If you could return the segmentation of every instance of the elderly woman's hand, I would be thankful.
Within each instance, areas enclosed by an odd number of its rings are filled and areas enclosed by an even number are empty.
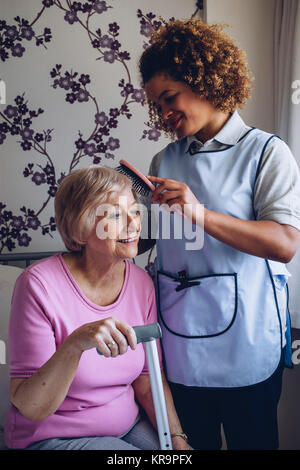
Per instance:
[[[67,341],[73,346],[81,351],[87,350],[92,348],[96,348],[106,357],[116,357],[127,352],[128,345],[133,349],[135,349],[137,344],[137,338],[134,330],[130,325],[112,317],[110,317],[105,319],[85,324],[77,329],[68,337]]]

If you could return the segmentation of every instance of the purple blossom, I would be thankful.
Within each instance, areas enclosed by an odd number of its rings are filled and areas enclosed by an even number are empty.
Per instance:
[[[64,17],[65,21],[66,21],[70,24],[72,25],[73,23],[78,21],[78,18],[76,12],[71,11],[67,11]]]
[[[9,56],[7,52],[6,52],[4,48],[0,48],[0,57],[3,62],[7,59],[9,58]]]
[[[27,108],[26,104],[22,104],[18,106],[18,110],[21,114],[25,115],[28,111],[28,106]]]
[[[100,143],[102,141],[102,137],[100,133],[98,133],[94,135],[93,139],[96,143]]]
[[[153,29],[152,25],[149,23],[144,23],[146,24],[142,24],[141,27],[140,33],[145,36],[148,37],[150,37],[152,33]]]
[[[93,156],[94,152],[95,154],[97,150],[95,144],[93,143],[86,143],[84,149],[86,154],[90,156]]]
[[[30,237],[25,233],[24,233],[18,237],[18,240],[19,246],[29,246],[30,241],[32,240],[31,237]]]
[[[83,13],[88,12],[92,9],[92,5],[88,4],[90,3],[84,3],[86,4],[82,5],[81,10]]]
[[[113,41],[113,39],[107,35],[105,35],[100,38],[99,43],[100,47],[105,48],[111,48]]]
[[[148,133],[148,139],[151,140],[157,141],[160,136],[160,132],[159,131],[155,129],[151,129]]]
[[[3,143],[6,138],[6,134],[5,134],[1,132],[0,133],[0,145],[3,144]]]
[[[58,186],[63,180],[65,177],[65,173],[61,173],[61,175],[59,179],[57,181]]]
[[[10,129],[7,123],[8,122],[3,121],[5,122],[0,123],[0,132],[2,132],[7,133]]]
[[[44,137],[43,134],[39,133],[36,133],[35,137],[33,138],[38,142],[39,142],[43,141]]]
[[[79,82],[83,85],[85,85],[89,83],[90,83],[90,76],[87,74],[81,74],[80,79],[79,77]]]
[[[134,89],[133,94],[132,92],[132,97],[135,101],[139,102],[144,101],[146,97],[145,92],[143,89]]]
[[[30,127],[31,123],[32,125],[32,120],[28,118],[27,118],[23,120],[23,123],[25,127]]]
[[[102,141],[101,143],[97,145],[97,151],[100,153],[105,153],[106,149],[107,151],[107,147]]]
[[[7,26],[5,31],[4,34],[6,36],[10,39],[15,39],[18,35],[18,31],[16,26]]]
[[[95,165],[100,163],[101,161],[101,157],[94,157],[93,161],[93,165],[94,163]]]
[[[114,34],[117,35],[118,33],[118,31],[120,28],[116,22],[112,22],[114,23],[110,23],[109,26],[109,31]]]
[[[72,84],[72,90],[74,93],[80,90],[81,86],[80,87],[80,83],[74,82]]]
[[[54,4],[54,1],[52,0],[43,0],[42,3],[45,7],[49,8],[50,7]]]
[[[20,128],[18,126],[14,125],[13,124],[10,130],[12,136],[13,135],[18,135],[20,131]]]
[[[26,140],[25,141],[21,143],[21,147],[22,147],[24,151],[27,151],[31,149],[32,145],[32,143],[30,141]]]
[[[9,105],[5,108],[4,113],[8,118],[16,117],[18,114],[18,108],[14,106],[10,105]]]
[[[37,185],[40,185],[46,182],[45,175],[44,173],[35,172],[32,177],[32,181]]]
[[[72,5],[72,10],[75,11],[80,11],[82,7],[82,4],[79,2],[73,2]]]
[[[119,140],[120,139],[115,139],[112,137],[110,137],[107,143],[107,147],[112,151],[115,150],[120,147]]]
[[[89,98],[89,93],[85,90],[84,89],[80,89],[77,94],[76,97],[79,103],[80,102],[88,102]]]
[[[48,185],[53,186],[55,185],[55,178],[52,174],[51,176],[47,176],[47,180],[46,181]]]
[[[129,94],[133,92],[134,90],[134,88],[132,84],[131,83],[127,83],[124,88],[124,92],[125,90],[126,94]]]
[[[66,89],[64,90],[69,90],[72,84],[72,80],[67,76],[63,77],[61,77],[58,81],[58,83],[60,87]]]
[[[98,13],[100,14],[107,10],[106,2],[104,1],[96,0],[96,1],[93,6],[94,10]]]
[[[118,124],[118,121],[115,119],[111,118],[108,122],[109,129],[110,128],[116,128]]]
[[[117,108],[111,108],[109,114],[111,115],[109,116],[116,117],[120,115],[119,109]]]
[[[43,169],[43,170],[47,176],[48,175],[54,174],[54,170],[53,166],[52,166],[47,163],[47,164]]]
[[[59,84],[59,79],[55,79],[53,82],[53,86],[52,84],[53,88],[55,88],[56,89]]]
[[[110,131],[108,127],[106,126],[104,126],[100,128],[98,133],[101,135],[103,135],[108,136],[110,133]]]
[[[23,104],[24,100],[23,96],[19,96],[19,95],[15,98],[15,102],[18,106],[22,104]]]
[[[76,95],[73,93],[68,93],[66,96],[66,101],[72,104],[73,103],[76,101]]]
[[[130,54],[126,51],[122,52],[119,53],[119,58],[122,60],[130,60]]]
[[[21,35],[24,39],[31,40],[34,35],[34,33],[33,29],[29,26],[25,27],[24,26],[21,30]]]
[[[100,46],[100,41],[98,39],[94,39],[92,42],[92,46],[95,48],[99,48]]]
[[[17,57],[22,57],[23,53],[24,53],[25,49],[22,45],[21,43],[18,43],[14,45],[11,50],[12,50],[12,56]]]
[[[109,153],[106,153],[105,156],[105,158],[110,159],[114,159],[115,158],[113,154]]]
[[[51,186],[48,191],[48,194],[53,197],[55,197],[56,191],[57,191],[57,187]]]
[[[12,224],[14,228],[19,229],[23,228],[24,224],[24,222],[22,216],[13,216],[12,219]]]
[[[33,139],[33,134],[35,132],[31,129],[27,127],[24,128],[24,129],[20,131],[20,134],[24,141],[25,140],[29,140]]]
[[[29,229],[30,228],[34,230],[37,230],[40,225],[40,221],[39,220],[36,216],[32,217],[28,217],[27,221],[27,225]]]
[[[107,62],[112,63],[114,62],[116,58],[116,54],[111,50],[107,51],[105,51],[104,54],[104,61]]]
[[[75,140],[75,144],[78,150],[83,149],[85,145],[85,143],[80,137],[76,142]]]
[[[114,41],[113,42],[111,46],[111,49],[115,51],[118,51],[121,46],[120,42],[116,40]]]
[[[95,123],[100,125],[103,126],[107,123],[108,119],[108,118],[104,112],[99,112],[101,113],[96,113],[95,118]]]

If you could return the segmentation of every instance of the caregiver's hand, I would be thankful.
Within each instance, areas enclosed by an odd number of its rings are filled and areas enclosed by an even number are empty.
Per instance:
[[[184,217],[188,218],[193,224],[203,225],[204,206],[199,201],[194,194],[186,184],[178,181],[166,178],[147,176],[150,181],[158,185],[152,195],[152,201],[157,202],[161,205],[166,203],[172,211],[178,213]]]
[[[130,325],[115,318],[110,317],[105,319],[85,324],[73,331],[67,340],[72,346],[81,351],[87,350],[92,348],[96,348],[106,357],[116,357],[127,352],[128,344],[133,349],[135,349],[137,344],[137,338],[134,330]]]

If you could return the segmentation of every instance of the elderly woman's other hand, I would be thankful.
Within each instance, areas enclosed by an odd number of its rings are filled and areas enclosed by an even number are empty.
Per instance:
[[[96,348],[106,357],[116,357],[127,352],[128,348],[128,344],[132,349],[135,349],[137,344],[137,338],[134,330],[130,325],[115,318],[111,317],[98,321],[85,324],[75,330],[66,340],[71,345],[82,352],[92,348]]]

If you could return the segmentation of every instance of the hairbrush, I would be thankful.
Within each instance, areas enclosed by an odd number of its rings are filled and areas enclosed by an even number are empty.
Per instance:
[[[140,194],[147,197],[150,192],[155,190],[155,186],[151,183],[149,179],[146,177],[138,170],[131,164],[124,160],[120,160],[120,165],[114,169],[124,175],[128,177],[131,181],[133,190]]]

